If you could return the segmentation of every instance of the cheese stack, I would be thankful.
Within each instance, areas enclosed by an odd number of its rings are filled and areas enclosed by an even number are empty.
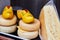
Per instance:
[[[39,19],[41,22],[41,33],[38,34],[41,34],[42,38],[42,40],[60,40],[60,25],[59,21],[60,23],[58,16],[58,15],[55,8],[51,5],[47,5],[46,7],[45,5],[41,11],[41,15],[40,13]]]
[[[23,19],[19,21],[18,32],[17,31],[18,35],[18,36],[28,39],[32,39],[37,37],[38,36],[38,32],[40,25],[40,21],[38,19],[34,18],[32,14],[27,10],[26,9],[24,10],[19,10],[17,11],[17,15],[19,19]]]
[[[18,32],[18,36],[25,38],[30,39],[36,38],[38,36],[38,32],[40,25],[40,23],[38,19],[34,19],[34,23],[28,24],[24,23],[21,19],[19,22]]]
[[[10,6],[6,6],[3,11],[2,15],[0,15],[0,32],[11,33],[15,31],[16,29],[16,23],[17,19],[15,15],[13,15],[12,7]]]

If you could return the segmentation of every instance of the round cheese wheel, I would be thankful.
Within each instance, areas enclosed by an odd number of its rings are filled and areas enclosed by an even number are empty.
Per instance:
[[[14,16],[12,19],[5,19],[1,16],[3,15],[0,15],[0,25],[8,26],[12,25],[16,23],[17,19],[15,15]]]
[[[10,26],[9,27],[7,26],[0,26],[0,32],[11,33],[15,31],[17,26],[18,25],[14,25]]]
[[[19,28],[17,33],[19,35],[17,36],[28,39],[33,39],[37,37],[38,35],[38,31],[34,31],[32,32],[25,31],[20,28],[20,30]]]
[[[21,29],[28,31],[34,31],[39,30],[40,25],[40,21],[38,19],[34,19],[34,23],[28,24],[24,23],[21,19],[19,22],[19,25]]]

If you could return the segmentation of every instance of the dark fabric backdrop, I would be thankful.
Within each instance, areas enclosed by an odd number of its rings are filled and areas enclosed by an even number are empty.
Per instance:
[[[54,0],[55,3],[58,11],[59,17],[60,19],[60,0]]]
[[[37,19],[39,16],[40,11],[44,4],[45,4],[50,0],[11,0],[11,5],[14,6],[20,6],[31,11],[31,12]],[[59,15],[60,17],[60,0],[54,0],[55,3],[58,10]]]

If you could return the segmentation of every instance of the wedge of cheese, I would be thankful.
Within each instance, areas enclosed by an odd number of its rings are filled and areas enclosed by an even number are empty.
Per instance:
[[[39,18],[39,19],[41,22],[41,31],[40,29],[41,32],[40,33],[42,37],[42,40],[60,40],[60,24],[59,26],[60,23],[57,11],[55,9],[52,5],[47,5],[46,7],[45,5],[41,11]]]

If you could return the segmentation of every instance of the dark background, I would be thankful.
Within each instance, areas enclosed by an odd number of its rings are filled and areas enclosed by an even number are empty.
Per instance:
[[[37,18],[39,17],[39,15],[41,8],[50,0],[11,0],[11,5],[14,6],[18,6],[23,8],[26,9],[30,10],[33,15]],[[59,0],[54,0],[54,2],[57,8],[59,15],[60,18],[60,4]]]
[[[59,17],[60,19],[60,0],[54,0],[56,6],[58,11]]]

